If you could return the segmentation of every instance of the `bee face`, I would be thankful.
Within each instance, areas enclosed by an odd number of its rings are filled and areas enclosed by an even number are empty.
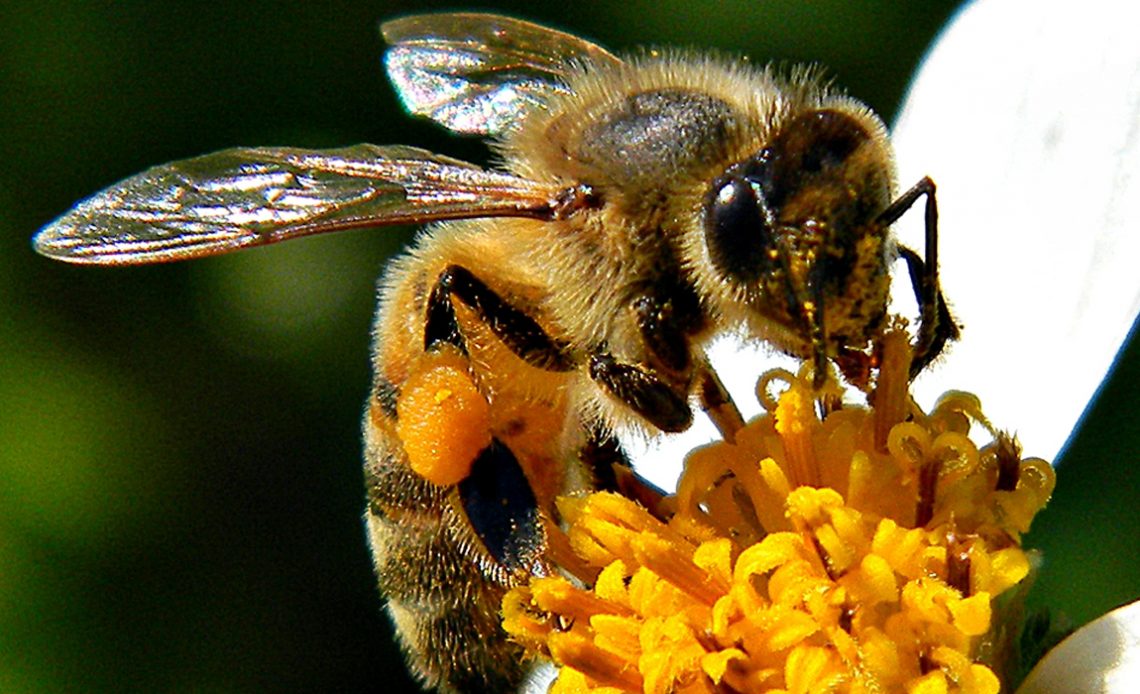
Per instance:
[[[547,550],[560,544],[558,495],[607,488],[653,503],[656,492],[636,480],[615,437],[625,427],[652,433],[687,429],[697,402],[729,439],[743,423],[703,350],[720,333],[740,330],[812,362],[821,385],[831,358],[842,365],[870,355],[886,310],[890,224],[921,196],[927,199],[928,243],[933,240],[933,184],[927,180],[894,202],[891,156],[880,121],[868,109],[802,73],[789,79],[700,55],[677,53],[622,60],[586,40],[517,20],[489,15],[450,14],[404,18],[384,25],[388,73],[409,110],[457,131],[494,137],[504,164],[490,170],[413,147],[360,145],[322,152],[292,148],[238,148],[155,167],[83,201],[35,237],[39,252],[75,263],[132,264],[191,258],[331,231],[417,222],[439,222],[383,274],[375,334],[373,387],[364,422],[367,521],[377,576],[411,668],[427,685],[450,691],[501,691],[516,687],[525,673],[519,650],[497,626],[504,591],[529,575],[552,571]],[[921,368],[955,332],[937,283],[936,258],[929,246],[925,258],[900,247],[922,308],[914,368]]]
[[[753,315],[752,324],[772,321],[799,337],[799,343],[784,347],[805,356],[811,349],[813,329],[820,325],[831,348],[866,344],[885,314],[888,250],[885,228],[876,218],[889,205],[891,188],[890,154],[877,121],[864,111],[851,113],[833,108],[812,108],[789,118],[759,151],[742,161],[733,164],[711,183],[702,211],[706,256],[714,279],[738,287],[729,299]]]

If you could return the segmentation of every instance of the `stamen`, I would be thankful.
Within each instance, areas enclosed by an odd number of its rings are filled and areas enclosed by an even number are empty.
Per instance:
[[[1000,620],[1015,614],[1032,561],[1017,542],[1053,490],[1053,470],[1042,460],[1020,460],[1014,444],[986,421],[976,398],[965,393],[948,393],[929,415],[920,411],[906,394],[910,347],[901,332],[887,334],[872,406],[819,407],[810,367],[799,375],[772,371],[762,378],[757,392],[768,413],[736,432],[735,442],[709,445],[689,454],[676,494],[661,503],[676,510],[665,522],[626,497],[606,492],[558,502],[569,533],[553,533],[549,560],[586,585],[558,577],[536,578],[504,599],[504,628],[536,655],[550,658],[561,668],[552,692],[808,691],[909,692],[997,692],[1005,669],[994,654],[1012,652],[1018,629]],[[996,439],[980,452],[966,434],[974,423]]]

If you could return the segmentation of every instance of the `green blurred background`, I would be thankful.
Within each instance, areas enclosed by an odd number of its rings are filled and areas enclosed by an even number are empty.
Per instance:
[[[77,200],[147,166],[241,144],[329,147],[361,142],[415,144],[476,161],[486,160],[485,147],[403,115],[381,71],[377,21],[408,12],[457,7],[431,2],[238,3],[58,2],[9,2],[0,7],[0,691],[399,691],[412,688],[396,655],[374,586],[363,532],[359,420],[369,381],[368,355],[375,279],[387,258],[411,238],[412,230],[359,231],[185,264],[127,269],[73,268],[34,256],[29,236]],[[478,5],[554,24],[616,49],[642,44],[713,46],[762,60],[819,61],[845,86],[891,120],[920,56],[957,3],[635,1],[598,6],[560,1]],[[1083,622],[1139,593],[1133,392],[1140,360],[1129,356],[1065,461],[1058,494],[1031,537],[1049,558],[1035,598]]]

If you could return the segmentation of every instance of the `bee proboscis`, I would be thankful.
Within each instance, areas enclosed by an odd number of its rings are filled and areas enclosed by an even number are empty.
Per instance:
[[[734,330],[810,362],[821,385],[833,362],[852,383],[865,382],[887,314],[890,264],[903,258],[920,307],[912,375],[927,365],[958,332],[937,283],[935,186],[928,178],[896,198],[892,154],[882,122],[866,106],[825,86],[811,70],[777,73],[692,52],[651,52],[623,59],[584,39],[516,19],[478,13],[405,17],[383,25],[388,73],[408,109],[454,131],[492,136],[503,163],[492,170],[405,145],[358,145],[324,152],[291,148],[237,148],[152,168],[86,199],[35,237],[38,252],[78,263],[138,264],[205,256],[318,233],[364,227],[438,221],[383,276],[375,334],[373,387],[364,421],[367,519],[377,574],[411,668],[428,686],[457,691],[501,691],[516,686],[526,674],[520,653],[499,628],[498,606],[504,591],[525,576],[553,570],[543,552],[558,523],[555,497],[587,489],[627,487],[631,476],[615,432],[632,428],[649,434],[687,429],[696,402],[730,438],[741,419],[704,353],[712,338]],[[890,224],[924,196],[928,238],[923,256],[894,243]]]

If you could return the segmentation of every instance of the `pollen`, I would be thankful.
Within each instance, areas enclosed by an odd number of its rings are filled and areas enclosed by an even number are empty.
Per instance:
[[[428,481],[443,486],[455,484],[467,477],[476,456],[491,443],[489,405],[473,381],[464,358],[456,349],[445,349],[424,353],[402,387],[397,404],[397,431],[412,469]]]
[[[974,396],[949,392],[926,414],[907,395],[908,344],[902,330],[888,333],[872,406],[819,407],[809,373],[770,372],[757,388],[767,412],[737,433],[734,444],[718,442],[689,453],[677,491],[663,506],[675,510],[667,519],[656,516],[628,498],[607,492],[559,501],[576,566],[511,590],[504,599],[504,628],[532,653],[552,660],[560,670],[551,692],[999,692],[1018,629],[1010,623],[1036,558],[1020,546],[1020,538],[1053,491],[1053,469],[1042,460],[1011,458],[1011,438],[991,428]],[[978,446],[969,434],[976,427],[993,443]]]

